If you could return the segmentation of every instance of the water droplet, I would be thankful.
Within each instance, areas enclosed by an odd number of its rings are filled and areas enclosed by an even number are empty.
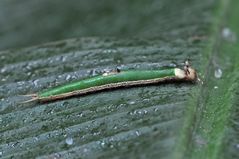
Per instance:
[[[77,79],[78,78],[77,75],[74,75],[70,78],[73,79]]]
[[[130,115],[134,115],[132,111],[131,111],[127,113]]]
[[[2,73],[6,72],[6,68],[2,68],[0,72]]]
[[[66,80],[69,80],[71,77],[71,75],[67,75]]]
[[[17,146],[19,144],[18,140],[17,142],[11,144],[11,148],[12,146],[13,148]]]
[[[154,111],[156,112],[160,109],[157,108],[155,108]]]
[[[222,33],[223,38],[224,37],[228,37],[231,33],[230,29],[228,28],[223,28]]]
[[[53,63],[54,61],[52,58],[49,62],[49,63]]]
[[[129,103],[130,105],[135,104],[135,101],[130,101]]]
[[[147,57],[148,56],[143,56],[141,57],[146,59]]]
[[[83,113],[81,111],[78,115],[77,113],[77,117],[83,117]]]
[[[100,144],[103,148],[106,144],[103,140],[101,143],[100,141]]]
[[[27,121],[27,119],[23,119],[23,123],[26,123]]]
[[[3,154],[3,152],[0,152],[0,158]]]
[[[232,30],[226,27],[224,29],[223,27],[222,33],[222,37],[226,40],[232,42],[236,42],[237,38],[235,33],[232,31],[230,31]]]
[[[100,135],[101,132],[95,132],[94,131],[93,136],[96,136]]]
[[[38,85],[39,80],[37,79],[38,80],[34,80],[33,83],[35,87]]]
[[[85,148],[83,150],[84,153],[88,152],[88,150],[89,149]]]
[[[214,86],[214,89],[218,89],[218,86]]]
[[[54,154],[54,159],[60,159],[61,157],[61,155],[57,153]]]
[[[31,70],[31,63],[30,63],[25,67],[26,69],[27,70]]]
[[[146,98],[142,100],[146,102],[150,101],[150,99]]]
[[[140,110],[138,111],[136,111],[135,114],[139,114],[140,115],[144,113]]]
[[[18,84],[16,85],[21,86],[25,84],[23,83],[25,82],[21,81],[16,83]]]
[[[98,74],[97,71],[98,70],[92,69],[94,70],[90,70],[89,73],[91,76],[96,76]]]
[[[239,149],[239,144],[236,144],[236,148]]]
[[[68,138],[67,137],[65,141],[67,145],[72,145],[73,143],[73,138],[69,137]]]
[[[176,67],[178,66],[174,63],[170,63],[169,66],[170,67]]]
[[[137,136],[140,136],[140,133],[137,129],[135,133]]]
[[[66,56],[62,56],[61,59],[62,62],[65,62],[67,58]]]
[[[33,138],[35,143],[36,142],[39,140],[38,137],[35,137]]]
[[[118,52],[114,49],[107,49],[102,51],[104,52],[102,53],[113,53]]]
[[[221,78],[222,76],[222,70],[219,68],[215,70],[214,75],[216,78]]]

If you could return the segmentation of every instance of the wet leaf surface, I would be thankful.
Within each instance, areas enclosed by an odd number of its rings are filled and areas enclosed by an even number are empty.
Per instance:
[[[5,158],[163,158],[238,158],[238,109],[238,71],[237,56],[238,48],[237,42],[221,35],[221,31],[225,26],[229,27],[236,38],[239,32],[238,25],[235,20],[238,3],[222,1],[201,1],[197,0],[189,1],[183,0],[172,3],[166,0],[145,2],[125,1],[115,3],[105,0],[104,4],[91,5],[93,1],[81,2],[73,7],[74,3],[67,5],[65,9],[72,7],[76,9],[75,12],[66,13],[63,6],[48,14],[57,19],[42,30],[35,26],[38,31],[34,34],[25,23],[18,30],[14,29],[20,23],[14,23],[13,19],[18,18],[20,22],[24,16],[12,14],[8,22],[12,27],[0,29],[1,38],[4,42],[1,48],[13,47],[13,49],[0,52],[0,157]],[[97,93],[49,103],[37,103],[19,104],[27,98],[18,95],[33,93],[82,78],[100,74],[105,70],[119,68],[123,70],[134,69],[159,69],[171,67],[181,67],[181,63],[188,58],[205,84],[173,83],[166,83],[155,86],[148,86],[114,90]],[[67,22],[61,21],[55,17],[71,14],[81,14],[80,20],[88,13],[90,9],[95,11],[83,21],[73,19]],[[74,36],[87,36],[85,37],[58,41],[26,48],[16,49],[16,47],[35,44]],[[47,13],[29,10],[27,14],[34,12],[41,22],[47,23],[45,17]],[[35,3],[27,1],[17,8],[21,10],[26,6],[37,5],[44,6],[44,1]],[[31,14],[29,21],[34,27],[36,21],[35,17]],[[61,32],[66,28],[60,24],[73,25],[67,31]],[[215,75],[215,70],[221,68],[221,77]],[[17,2],[12,0],[8,2],[3,1],[2,4],[9,5]],[[55,10],[50,7],[56,3],[52,1],[48,11]],[[22,41],[22,35],[29,34]],[[39,36],[33,40],[32,36]],[[57,31],[62,33],[56,36]],[[7,15],[7,11],[1,11]],[[53,29],[56,31],[49,34]],[[86,37],[93,35],[97,37]]]

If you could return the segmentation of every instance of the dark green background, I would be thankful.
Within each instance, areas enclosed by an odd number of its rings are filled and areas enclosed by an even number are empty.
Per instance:
[[[206,27],[210,15],[208,15],[209,7],[213,6],[213,1],[204,2],[192,0],[169,1],[163,0],[149,0],[145,1],[141,0],[121,0],[117,1],[109,0],[103,0],[99,1],[95,0],[71,0],[67,1],[63,0],[40,0],[26,0],[22,1],[14,0],[4,0],[0,2],[0,42],[1,40],[0,49],[12,48],[24,46],[29,46],[41,43],[75,37],[103,36],[126,37],[138,36],[142,37],[155,37],[168,38],[177,36],[181,36],[185,37],[189,35],[202,34],[202,27]],[[197,25],[201,22],[200,26]]]

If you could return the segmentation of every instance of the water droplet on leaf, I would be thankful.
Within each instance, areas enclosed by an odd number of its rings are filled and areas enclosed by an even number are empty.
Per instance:
[[[135,104],[135,101],[130,101],[129,103],[130,105]]]
[[[230,31],[232,30],[226,27],[224,29],[223,27],[222,33],[222,37],[226,40],[230,42],[236,42],[237,38],[235,33],[232,31]]]
[[[137,136],[140,136],[140,133],[137,129],[136,132],[135,132]]]
[[[239,149],[239,144],[236,144],[236,148]]]
[[[104,147],[106,143],[103,141],[99,144],[103,147]]]
[[[71,77],[71,75],[67,75],[66,80],[69,80]]]
[[[67,145],[72,145],[73,143],[73,138],[69,137],[68,138],[67,137],[65,141]]]
[[[216,78],[221,78],[222,76],[222,70],[219,68],[215,70],[214,75]]]

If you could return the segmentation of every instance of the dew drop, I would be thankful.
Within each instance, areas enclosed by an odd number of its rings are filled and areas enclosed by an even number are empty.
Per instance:
[[[103,141],[99,144],[103,147],[104,147],[106,143]]]
[[[39,80],[37,79],[38,80],[34,80],[33,83],[35,87],[37,87]]]
[[[135,104],[135,101],[130,101],[129,104],[131,105]]]
[[[219,68],[215,70],[214,75],[216,78],[221,78],[222,76],[222,70]]]
[[[77,114],[77,117],[83,117],[83,113],[81,112]]]
[[[118,52],[114,49],[107,49],[102,51],[104,52],[102,53],[113,53]]]
[[[65,62],[67,58],[66,56],[62,56],[61,59],[62,62]]]
[[[69,80],[71,77],[71,75],[67,75],[66,80]]]
[[[142,115],[143,113],[140,109],[139,111],[135,111],[134,114],[137,114]]]
[[[26,66],[26,70],[31,70],[31,64],[30,63]]]
[[[96,76],[98,74],[97,71],[98,70],[92,69],[94,70],[90,70],[90,75],[92,76]]]
[[[176,67],[178,66],[174,63],[170,63],[169,66],[170,67]]]
[[[39,140],[38,137],[35,137],[33,138],[35,143],[36,142]]]
[[[53,63],[54,61],[52,58],[49,62],[49,63]]]
[[[146,56],[142,56],[142,58],[146,59],[148,57]]]
[[[73,143],[73,138],[69,137],[68,138],[67,137],[65,141],[67,145],[72,145]]]
[[[236,148],[239,149],[239,144],[236,144]]]
[[[88,152],[88,150],[89,149],[85,148],[83,150],[84,153]]]
[[[230,36],[231,32],[229,28],[223,28],[222,32],[222,36],[225,37],[226,37]]]
[[[232,29],[226,27],[222,29],[222,33],[221,33],[223,38],[228,41],[231,42],[236,42],[237,38],[234,32],[230,30]]]
[[[54,154],[54,159],[60,159],[61,157],[61,155],[57,153]]]
[[[6,68],[2,68],[0,72],[3,73],[7,72],[6,71]]]
[[[74,79],[77,79],[77,75],[74,75],[70,78]]]
[[[3,154],[3,152],[0,152],[0,158]]]
[[[218,89],[218,86],[214,86],[214,89]]]
[[[26,123],[27,121],[27,119],[23,119],[23,123]]]
[[[156,112],[160,109],[157,108],[155,108],[154,111]]]
[[[135,133],[137,136],[140,136],[140,133],[137,129]]]
[[[134,115],[135,114],[131,111],[127,113],[130,115]]]
[[[100,135],[100,132],[95,132],[94,131],[93,136],[97,136]]]

